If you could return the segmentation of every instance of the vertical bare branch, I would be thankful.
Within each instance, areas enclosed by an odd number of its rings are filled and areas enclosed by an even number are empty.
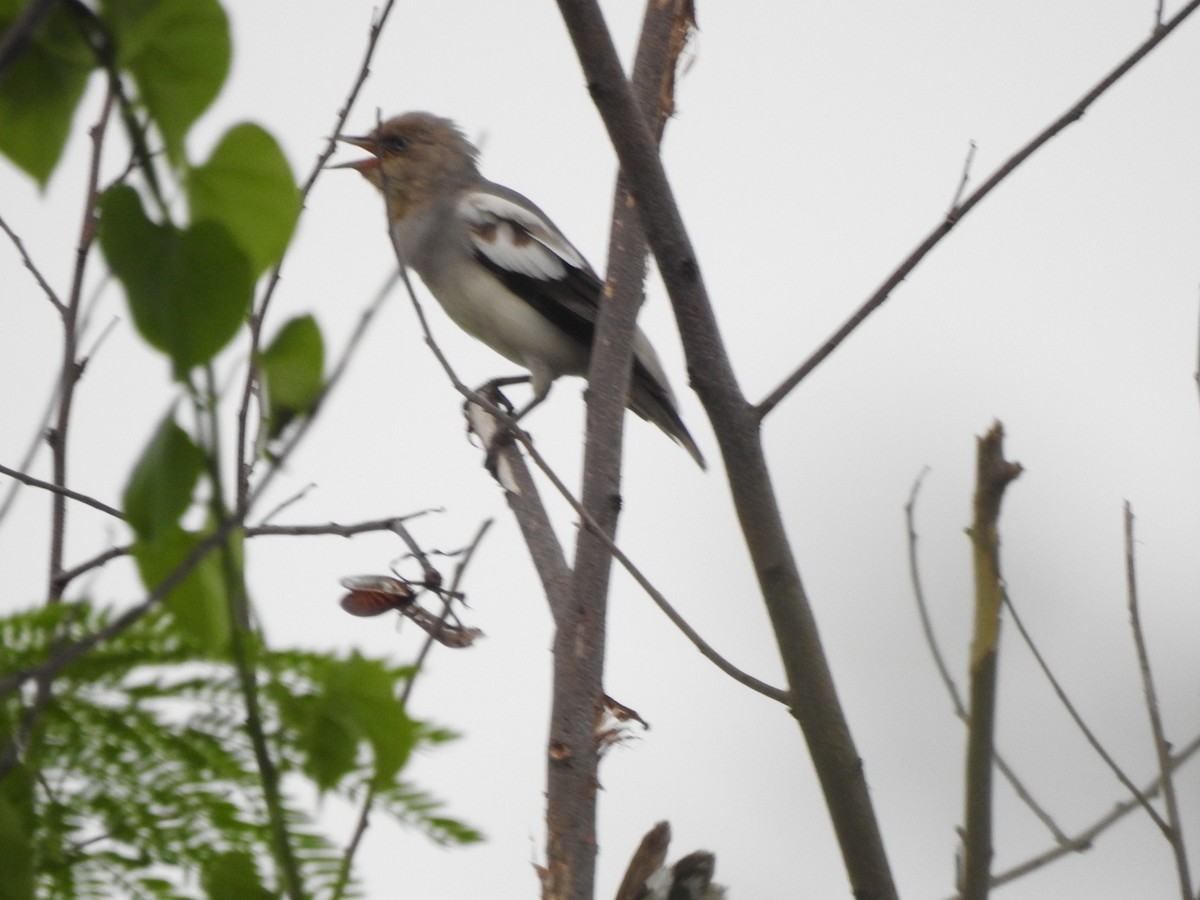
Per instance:
[[[82,365],[78,358],[77,316],[81,302],[85,269],[96,234],[96,205],[98,201],[99,170],[105,132],[114,101],[111,86],[105,97],[99,118],[90,131],[92,151],[86,188],[81,228],[70,292],[60,310],[63,330],[57,416],[48,438],[51,445],[53,483],[62,489],[67,487],[67,449],[70,421],[75,388],[82,373]],[[53,603],[62,598],[62,584],[59,578],[64,563],[66,520],[66,496],[56,493],[53,497],[49,566],[48,600]]]
[[[933,629],[933,624],[924,595],[917,558],[917,545],[918,537],[915,526],[915,504],[922,482],[929,469],[924,468],[913,485],[905,511],[908,535],[908,548],[910,576],[924,635],[940,677],[949,695],[957,718],[965,724],[970,726],[970,717],[962,700],[956,683],[945,660]],[[994,756],[996,766],[1018,796],[1047,828],[1061,845],[1071,840],[1035,799],[1000,753],[995,749]]]
[[[1127,590],[1131,629],[1135,645],[1158,762],[1167,817],[1167,835],[1175,857],[1182,900],[1192,900],[1191,878],[1173,778],[1171,774],[1171,747],[1166,737],[1151,669],[1147,647],[1141,625],[1137,589],[1134,544],[1134,518],[1130,504],[1127,500],[1124,506],[1124,529]]]
[[[644,236],[623,171],[615,189],[608,259],[608,271],[594,337],[588,376],[586,433],[581,504],[590,527],[578,529],[570,601],[556,623],[550,745],[547,779],[547,860],[543,890],[544,898],[589,898],[593,895],[596,843],[595,829],[599,750],[594,734],[603,687],[607,600],[612,560],[610,548],[620,510],[620,478],[623,429],[632,373],[633,340],[646,270]],[[647,4],[633,74],[634,91],[646,120],[654,123],[654,139],[657,144],[673,107],[674,70],[692,22],[690,0]]]
[[[1001,610],[1003,606],[1003,589],[1000,569],[998,519],[1005,489],[1021,472],[1021,465],[1003,459],[1003,426],[998,422],[978,441],[977,476],[973,521],[969,534],[972,544],[975,578],[975,619],[970,658],[970,726],[968,738],[966,807],[963,831],[963,854],[962,895],[969,900],[981,900],[988,896],[991,855],[991,797],[993,742]]]

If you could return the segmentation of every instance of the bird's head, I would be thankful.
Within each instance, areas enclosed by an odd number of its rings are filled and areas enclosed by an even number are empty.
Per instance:
[[[338,135],[338,140],[366,150],[371,156],[342,164],[334,167],[355,169],[390,198],[404,198],[409,205],[436,196],[478,177],[476,149],[452,121],[426,112],[409,112],[387,120],[365,136]]]

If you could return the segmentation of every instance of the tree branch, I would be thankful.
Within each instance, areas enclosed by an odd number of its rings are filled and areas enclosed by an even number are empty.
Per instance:
[[[555,632],[550,744],[547,777],[547,857],[543,886],[543,898],[592,898],[597,843],[595,828],[600,747],[594,736],[603,690],[607,610],[613,542],[620,510],[622,439],[631,379],[637,313],[643,301],[646,264],[645,239],[622,171],[614,190],[607,276],[599,308],[588,373],[586,435],[582,473],[581,507],[589,526],[577,531],[570,603],[560,618]],[[691,28],[691,4],[686,0],[647,4],[633,70],[633,88],[645,119],[654,123],[654,140],[659,142],[673,106],[674,69],[684,42],[671,38]]]
[[[333,900],[342,898],[348,885],[353,860],[369,825],[370,814],[378,791],[376,780],[371,780],[359,808],[359,813],[353,833],[343,853],[336,880],[330,895]],[[448,589],[444,595],[448,598],[457,595],[467,568],[476,550],[494,521],[488,518],[480,526],[455,569]],[[424,663],[435,642],[433,634],[428,634],[412,666],[413,673],[406,681],[398,701],[406,710],[418,675],[422,672]],[[430,567],[427,556],[413,541],[414,553],[421,561],[427,572]],[[412,538],[405,532],[402,536],[407,542]],[[447,598],[444,614],[449,611],[449,602]]]
[[[1134,518],[1130,504],[1127,500],[1124,506],[1124,526],[1127,591],[1131,630],[1133,636],[1160,773],[1160,779],[1167,816],[1165,832],[1175,857],[1182,900],[1193,900],[1190,871],[1182,830],[1182,826],[1170,763],[1170,744],[1166,737],[1151,669],[1147,647],[1141,625],[1137,587],[1134,547]]]
[[[1056,695],[1089,744],[1122,784],[1140,804],[1153,823],[1166,837],[1170,838],[1169,827],[1158,812],[1108,752],[1095,734],[1086,723],[1058,680],[1051,671],[1047,662],[1032,639],[1011,599],[1005,590],[1004,603],[1013,618],[1013,622],[1026,645]]]
[[[28,253],[21,239],[10,227],[4,219],[0,216],[0,227],[11,240],[18,252],[25,266],[32,274],[35,280],[55,309],[62,315],[66,313],[66,308]]]
[[[997,421],[986,435],[978,440],[977,469],[973,521],[968,533],[971,540],[975,574],[974,623],[970,662],[970,699],[966,775],[966,797],[963,833],[963,860],[962,893],[967,900],[982,900],[987,897],[992,853],[992,772],[1000,616],[1003,605],[1003,589],[1000,569],[998,520],[1002,498],[1009,483],[1019,476],[1022,466],[1003,459],[1003,426]]]
[[[1141,806],[1137,799],[1128,799],[1119,803],[1101,818],[1066,841],[1004,871],[991,879],[991,886],[997,887],[1010,883],[1071,853],[1082,852],[1091,849],[1096,838],[1127,815]],[[1200,736],[1196,736],[1170,759],[1170,770],[1174,771],[1200,751]],[[1138,791],[1140,795],[1151,799],[1161,789],[1162,781],[1161,776]],[[947,900],[962,900],[962,895],[957,893]]]
[[[969,727],[970,717],[962,700],[956,683],[945,660],[933,629],[932,621],[924,595],[917,558],[917,545],[918,537],[915,526],[915,502],[923,480],[929,469],[925,468],[918,476],[911,490],[909,500],[905,507],[910,577],[924,635],[936,668],[950,698],[957,718]],[[1018,796],[1047,828],[1057,841],[1064,844],[1070,840],[1053,819],[1034,798],[998,750],[994,750],[994,760],[997,767]]]
[[[236,444],[238,459],[236,508],[243,513],[250,501],[251,448],[247,444],[249,410],[257,379],[255,357],[261,345],[262,327],[274,293],[279,283],[287,252],[286,247],[284,254],[271,270],[262,297],[250,318],[250,353],[238,416]],[[301,189],[301,206],[306,201],[322,171],[336,150],[337,140],[370,71],[370,66],[384,26],[392,11],[396,0],[387,0],[372,20],[362,60],[345,101],[338,111],[333,128]]]
[[[1200,0],[1191,0],[1172,18],[1155,29],[1153,34],[1103,78],[1074,105],[1006,161],[977,189],[960,204],[955,204],[940,223],[885,280],[882,284],[834,334],[755,408],[756,417],[761,420],[768,414],[812,371],[821,363],[877,309],[890,297],[891,293],[960,220],[1025,161],[1066,127],[1079,120],[1090,106],[1151,51],[1200,6]]]
[[[44,481],[7,466],[0,464],[0,474],[9,476],[29,486],[38,488],[66,498],[71,499],[98,510],[118,519],[124,520],[123,513],[99,500],[57,484]]]
[[[889,900],[897,896],[860,761],[849,731],[786,534],[767,468],[756,416],[738,386],[717,327],[696,259],[657,153],[652,133],[640,114],[623,73],[609,33],[594,0],[558,0],[593,97],[638,204],[641,221],[673,305],[693,383],[716,432],[740,523],[770,616],[788,679],[793,713],[800,724],[827,801],[855,896],[861,900]]]
[[[62,336],[57,417],[49,436],[52,458],[52,483],[65,489],[67,481],[67,446],[75,388],[82,373],[82,365],[77,356],[77,316],[81,301],[85,269],[96,234],[99,172],[105,132],[114,101],[114,92],[110,86],[105,96],[100,116],[90,131],[92,150],[86,186],[84,208],[71,287],[65,305],[61,307]],[[47,602],[54,603],[62,597],[59,577],[65,554],[66,512],[66,496],[55,494],[52,505]]]

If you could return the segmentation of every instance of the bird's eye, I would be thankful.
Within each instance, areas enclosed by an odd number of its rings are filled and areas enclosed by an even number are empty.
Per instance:
[[[391,153],[402,153],[407,149],[409,142],[404,136],[394,135],[386,138],[381,142],[385,151]]]

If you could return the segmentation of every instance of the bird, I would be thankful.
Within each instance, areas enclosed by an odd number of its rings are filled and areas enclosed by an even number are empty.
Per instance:
[[[338,140],[369,152],[369,157],[337,166],[356,170],[385,196],[391,239],[401,266],[414,270],[457,326],[528,372],[533,397],[515,416],[521,418],[545,399],[554,380],[563,375],[586,376],[604,283],[581,254],[538,206],[520,193],[484,178],[479,169],[479,152],[453,121],[427,112],[408,112],[386,120],[365,136],[338,135]],[[633,337],[633,370],[627,407],[680,444],[704,470],[704,458],[684,423],[664,369],[650,341],[639,327]]]

